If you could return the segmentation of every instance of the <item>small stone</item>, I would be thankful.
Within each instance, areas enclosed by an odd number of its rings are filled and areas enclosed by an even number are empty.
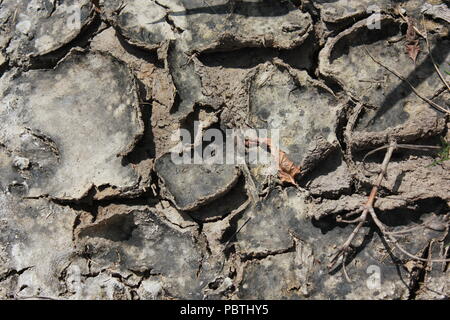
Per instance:
[[[94,186],[111,185],[119,191],[125,189],[137,192],[139,174],[130,166],[123,166],[122,158],[134,148],[135,141],[143,134],[143,125],[139,108],[136,83],[130,70],[122,63],[109,55],[96,52],[88,53],[74,50],[53,69],[22,71],[14,69],[4,74],[0,81],[0,110],[0,137],[7,150],[17,150],[17,154],[37,164],[27,179],[30,187],[30,197],[49,195],[55,198],[80,199]],[[133,103],[127,107],[123,105],[124,97],[132,99]],[[28,166],[24,161],[16,161],[17,165],[24,168]],[[55,79],[59,74],[60,80]]]
[[[20,157],[15,157],[13,161],[13,166],[21,170],[24,170],[29,168],[30,164],[30,160],[26,158]]]

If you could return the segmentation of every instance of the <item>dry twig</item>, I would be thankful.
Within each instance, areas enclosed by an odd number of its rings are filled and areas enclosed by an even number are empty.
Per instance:
[[[362,213],[360,217],[348,223],[358,222],[358,224],[355,228],[352,233],[344,244],[340,248],[335,256],[331,260],[329,267],[329,269],[333,269],[337,264],[337,263],[342,256],[342,264],[345,265],[345,261],[349,252],[351,251],[351,244],[353,240],[365,222],[366,222],[367,216],[374,203],[378,189],[381,184],[382,180],[386,173],[388,165],[394,150],[397,146],[396,141],[392,141],[389,146],[387,151],[383,162],[381,167],[381,171],[371,191],[368,199],[366,203],[362,209]],[[339,216],[338,221],[343,221]],[[350,279],[346,276],[347,280]]]
[[[365,48],[366,52],[373,61],[378,64],[397,77],[408,84],[412,90],[418,97],[426,102],[436,109],[447,114],[450,114],[450,111],[441,106],[419,93],[416,88],[412,85],[410,81],[404,77],[398,72],[397,71],[392,69],[381,62],[372,56],[369,51]]]
[[[443,83],[444,83],[450,93],[450,86],[448,82],[445,79],[443,75],[439,69],[437,65],[431,52],[431,46],[428,37],[428,33],[424,23],[422,20],[422,24],[425,32],[423,36],[426,42],[427,50],[434,67],[440,78]]]
[[[420,36],[424,38],[426,37],[422,34],[422,33],[416,26],[412,25],[413,30]],[[399,9],[398,12],[401,17],[408,25],[409,27],[409,21],[407,17],[406,17]]]
[[[415,260],[430,262],[449,262],[450,259],[435,259],[431,260],[422,258],[409,252],[401,246],[395,236],[411,232],[420,228],[427,228],[426,223],[422,226],[417,226],[408,229],[395,232],[389,231],[387,226],[382,223],[378,218],[374,209],[374,204],[378,190],[384,177],[386,176],[388,165],[394,151],[399,148],[416,149],[434,149],[434,146],[426,146],[400,145],[394,140],[392,140],[389,145],[374,150],[370,152],[365,156],[363,162],[367,156],[381,150],[387,149],[381,168],[375,183],[372,188],[366,204],[359,210],[350,214],[353,215],[362,212],[358,218],[351,220],[345,220],[340,216],[336,217],[337,222],[347,223],[352,224],[357,223],[357,224],[353,231],[343,245],[342,244],[332,259],[328,267],[331,271],[337,266],[339,261],[342,266],[344,275],[347,280],[350,281],[345,266],[347,257],[352,250],[352,242],[364,224],[367,220],[368,215],[370,215],[375,224],[381,232],[383,236],[399,250],[406,255]]]

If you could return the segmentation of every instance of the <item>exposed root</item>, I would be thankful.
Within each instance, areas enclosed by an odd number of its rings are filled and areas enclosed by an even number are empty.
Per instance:
[[[396,236],[414,231],[421,228],[429,227],[428,223],[408,229],[395,232],[389,231],[387,226],[382,223],[378,218],[373,207],[377,193],[383,179],[386,175],[388,166],[394,151],[399,148],[418,149],[429,149],[435,147],[425,146],[400,145],[394,140],[392,140],[389,145],[374,150],[365,155],[363,162],[367,156],[381,150],[387,149],[384,159],[381,166],[381,170],[374,185],[373,186],[367,201],[363,207],[359,210],[350,214],[353,215],[362,211],[361,215],[357,218],[352,220],[346,220],[339,216],[336,218],[337,222],[347,223],[352,224],[357,223],[355,228],[343,245],[338,250],[331,260],[328,266],[331,272],[337,265],[342,265],[344,275],[347,280],[350,281],[350,279],[345,268],[347,257],[352,251],[352,242],[364,224],[367,220],[369,214],[375,224],[381,232],[384,238],[394,245],[401,252],[411,258],[418,261],[433,262],[449,262],[450,259],[425,259],[413,254],[409,252],[400,245]]]

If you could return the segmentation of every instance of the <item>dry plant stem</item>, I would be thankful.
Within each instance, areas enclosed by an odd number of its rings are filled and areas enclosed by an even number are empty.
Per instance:
[[[251,198],[253,204],[256,204],[259,200],[259,196],[258,194],[256,185],[253,179],[250,171],[246,163],[244,163],[244,164],[240,166],[246,180],[246,188],[249,193],[249,195]]]
[[[365,48],[366,52],[373,61],[381,66],[391,73],[393,74],[401,80],[407,83],[413,91],[418,97],[426,102],[436,109],[447,114],[450,114],[450,111],[441,106],[437,104],[431,100],[425,97],[417,91],[413,85],[408,80],[395,70],[392,69],[373,57],[367,49]]]
[[[395,149],[403,149],[422,150],[439,150],[442,148],[435,146],[424,145],[422,146],[406,144],[397,144]],[[366,162],[367,157],[381,150],[389,148],[389,144],[388,146],[383,146],[373,150],[367,153],[362,160],[362,164],[365,170],[372,172],[366,168]]]
[[[346,147],[346,156],[351,163],[354,164],[352,159],[351,138],[352,132],[356,124],[358,118],[363,108],[363,104],[358,102],[348,120],[345,131]]]
[[[425,228],[426,228],[426,226],[420,225],[418,226],[412,227],[407,229],[393,232],[387,231],[386,230],[386,234],[388,234],[394,236],[406,234],[413,232],[411,231],[421,230]]]
[[[345,277],[348,282],[351,282],[351,280],[349,276],[348,275],[346,268],[345,262],[347,258],[347,254],[349,253],[345,252],[343,256],[343,262],[342,267],[343,273]]]
[[[384,159],[381,167],[381,171],[378,176],[376,182],[373,187],[371,191],[362,213],[360,217],[354,220],[354,222],[359,222],[347,240],[340,248],[335,256],[333,257],[329,266],[329,269],[333,269],[336,265],[340,257],[344,258],[340,261],[344,267],[345,263],[346,257],[350,249],[351,243],[365,222],[366,222],[367,216],[371,209],[373,210],[373,206],[379,186],[380,186],[384,176],[385,176],[389,162],[392,156],[393,152],[397,147],[396,141],[392,141],[389,146]],[[349,279],[347,275],[346,276],[346,271],[343,272],[346,277],[348,281]]]
[[[368,202],[366,205],[367,208],[373,208],[373,204],[379,187],[380,187],[382,181],[386,174],[388,165],[392,156],[394,150],[397,149],[397,144],[395,140],[394,140],[390,142],[390,143],[387,151],[385,157],[381,166],[381,170],[379,174],[375,184],[372,189]]]
[[[328,265],[329,269],[333,269],[336,265],[337,262],[340,257],[346,255],[347,251],[348,252],[352,242],[355,237],[363,225],[365,223],[368,211],[369,210],[365,209],[364,210],[362,214],[356,221],[359,221],[358,225],[355,228],[346,241],[340,248],[336,254],[332,259],[330,264]],[[344,264],[345,263],[345,259],[343,259],[342,263]]]
[[[223,251],[227,250],[228,246],[229,246],[236,235],[251,221],[252,217],[249,217],[237,231],[235,231],[225,244],[223,248]],[[248,207],[252,202],[250,198],[250,196],[245,203],[240,206],[240,207],[233,211],[230,215],[234,217],[235,216],[247,209]],[[220,273],[222,272],[226,262],[226,257],[224,254],[223,260],[221,264]]]
[[[424,38],[426,42],[427,48],[428,53],[432,61],[433,65],[441,80],[445,85],[446,86],[448,91],[450,92],[450,86],[449,84],[445,79],[443,75],[439,69],[431,53],[431,48],[428,37],[428,33],[424,23],[423,24],[423,19],[422,21],[422,25],[425,31]]]
[[[425,38],[424,34],[419,30],[418,30],[416,26],[413,26],[414,31],[420,36],[424,38]],[[406,16],[399,11],[398,14],[399,12],[399,14],[406,23],[408,23],[408,20]]]
[[[351,244],[359,231],[367,219],[367,215],[370,214],[370,216],[381,232],[389,241],[393,243],[396,248],[409,257],[419,261],[432,262],[450,262],[450,259],[435,259],[431,260],[422,258],[410,253],[402,247],[394,236],[406,233],[418,229],[426,227],[427,226],[417,226],[409,229],[396,232],[391,232],[387,230],[388,228],[377,217],[373,206],[376,198],[377,193],[382,181],[386,174],[389,162],[395,149],[400,148],[425,149],[435,148],[430,146],[422,146],[400,145],[394,140],[390,142],[389,146],[378,148],[368,154],[388,148],[381,166],[381,170],[373,187],[366,203],[363,208],[363,212],[359,218],[350,221],[344,220],[340,217],[336,218],[338,222],[353,223],[358,223],[357,225],[344,244],[340,248],[337,253],[332,259],[328,269],[333,269],[342,256],[341,262],[345,278],[350,282],[345,266],[346,258],[351,249]]]
[[[239,233],[252,218],[251,217],[247,219],[244,223],[230,238],[226,243],[224,247],[226,249],[231,242],[234,237]]]
[[[361,218],[359,217],[355,219],[351,220],[347,220],[340,218],[342,217],[338,217],[336,218],[337,222],[342,223],[353,224],[359,222],[360,222]]]

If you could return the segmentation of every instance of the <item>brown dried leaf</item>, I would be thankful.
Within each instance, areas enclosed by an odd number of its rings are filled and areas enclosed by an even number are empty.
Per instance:
[[[279,153],[279,175],[282,182],[287,182],[296,185],[295,177],[301,173],[301,168],[297,166],[287,157],[286,153],[280,150]]]
[[[408,26],[406,36],[406,40],[407,42],[406,47],[406,51],[408,55],[413,61],[415,63],[416,63],[417,57],[420,51],[419,41],[417,38],[417,33],[415,29],[414,20],[410,18],[407,18],[407,24]]]
[[[415,64],[418,55],[420,51],[420,48],[418,40],[417,39],[414,43],[410,43],[406,45],[406,50],[408,54],[408,55],[413,61]]]
[[[247,139],[244,145],[249,146],[252,144],[257,146],[262,145],[266,146],[268,150],[273,154],[278,152],[278,175],[282,183],[290,183],[297,186],[295,179],[301,172],[301,168],[297,166],[287,157],[286,153],[280,150],[275,149],[272,145],[271,139],[268,138],[264,139]]]

